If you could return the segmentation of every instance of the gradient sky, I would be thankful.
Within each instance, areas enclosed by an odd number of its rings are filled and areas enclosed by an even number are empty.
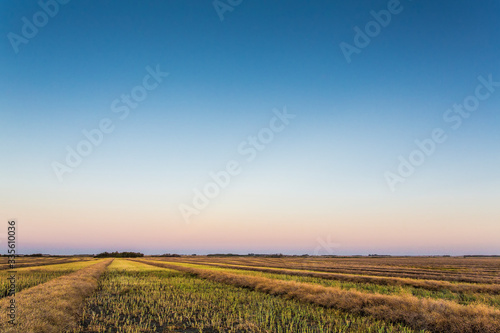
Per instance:
[[[1,245],[4,249],[8,218],[18,219],[18,247],[21,253],[92,253],[115,250],[130,250],[148,253],[217,253],[402,254],[500,254],[500,176],[500,86],[455,130],[442,118],[446,111],[475,93],[479,76],[500,82],[500,2],[402,0],[391,21],[347,62],[339,45],[343,43],[354,45],[355,27],[362,29],[374,19],[369,12],[385,10],[392,1],[244,1],[219,16],[211,1],[71,1],[60,6],[35,35],[12,47],[13,33],[22,39],[24,22],[44,19],[38,1],[1,1],[0,6],[0,111],[0,221]],[[240,162],[241,172],[187,224],[178,209],[181,204],[192,206],[194,192],[212,181],[208,173],[223,170],[231,159]],[[448,138],[392,192],[383,174],[397,171],[400,155],[407,158],[417,147],[414,141],[430,138],[434,128],[443,128]],[[115,127],[74,170],[59,181],[53,169],[54,160],[64,164],[68,146],[74,149],[85,138],[81,131],[94,129],[107,117]],[[142,84],[148,67],[170,73],[124,120],[111,108],[112,102]],[[238,152],[238,145],[268,126],[276,111],[285,109],[295,116],[251,162]]]

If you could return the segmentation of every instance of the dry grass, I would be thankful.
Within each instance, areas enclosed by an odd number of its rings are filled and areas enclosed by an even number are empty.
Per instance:
[[[0,308],[3,309],[0,314],[0,332],[7,332],[32,333],[49,333],[63,332],[68,329],[75,327],[84,305],[84,299],[92,294],[97,287],[97,280],[111,262],[112,258],[100,261],[96,264],[73,273],[55,279],[48,282],[25,290],[19,293],[15,296],[16,306],[16,319],[17,325],[13,326],[8,323],[7,310],[11,297],[4,298],[0,302]]]
[[[378,319],[405,324],[415,329],[434,332],[465,333],[500,333],[500,311],[483,305],[462,306],[452,302],[441,300],[421,299],[411,296],[393,296],[361,293],[357,291],[347,291],[339,288],[327,287],[305,283],[299,283],[292,281],[284,281],[254,276],[234,274],[197,268],[179,266],[172,264],[139,260],[142,262],[161,267],[169,268],[191,273],[203,278],[218,282],[251,289],[274,295],[278,295],[349,312],[355,314],[372,316]]]

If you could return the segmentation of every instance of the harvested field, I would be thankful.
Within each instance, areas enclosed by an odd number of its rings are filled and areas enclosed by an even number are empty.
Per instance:
[[[461,266],[456,258],[414,258],[415,263],[410,263],[411,258],[352,258],[285,258],[181,256],[183,257],[148,257],[132,259],[116,259],[109,265],[111,259],[97,259],[24,268],[17,270],[18,283],[16,328],[6,323],[5,312],[0,332],[72,332],[76,333],[113,332],[375,332],[465,332],[500,332],[500,296],[497,283],[467,283],[453,280],[453,275],[476,267],[476,279],[486,279],[498,265],[498,258],[473,260]],[[396,270],[407,271],[411,268],[417,270],[451,272],[450,281],[421,278],[405,278],[392,276]],[[351,259],[364,274],[336,273],[318,269],[331,268],[340,265],[346,266]],[[391,268],[385,275],[371,275],[373,271],[383,271],[375,264]],[[5,308],[12,296],[0,300]],[[4,294],[8,287],[5,283]]]
[[[258,332],[416,332],[401,324],[392,324],[366,316],[360,316],[318,306],[297,300],[293,300],[237,287],[229,284],[202,279],[191,274],[140,263],[116,259],[102,279],[99,290],[88,301],[80,327],[71,332]]]
[[[386,320],[390,322],[401,322],[417,330],[428,330],[434,332],[500,332],[500,311],[484,305],[474,305],[464,306],[442,300],[420,299],[410,296],[397,296],[375,295],[366,294],[354,291],[347,291],[337,288],[327,287],[291,281],[284,281],[248,275],[235,274],[217,271],[209,268],[204,269],[191,267],[170,263],[163,263],[156,261],[140,261],[142,262],[190,273],[209,280],[241,287],[298,300],[340,310],[359,315],[369,315],[381,320]]]

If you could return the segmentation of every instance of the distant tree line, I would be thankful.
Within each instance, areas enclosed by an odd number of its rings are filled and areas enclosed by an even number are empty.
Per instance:
[[[115,258],[128,258],[143,257],[144,255],[143,253],[135,252],[121,252],[115,251],[115,252],[108,253],[110,252],[103,252],[96,255],[94,256],[97,258],[106,258],[110,257]]]
[[[286,256],[280,253],[278,254],[258,254],[250,253],[246,255],[242,254],[235,254],[229,253],[227,254],[207,254],[207,256],[222,257],[242,257],[247,256],[258,257],[262,257],[279,258],[284,257]]]
[[[500,255],[465,255],[462,257],[467,258],[473,258],[478,257],[482,258],[493,257],[500,257]]]

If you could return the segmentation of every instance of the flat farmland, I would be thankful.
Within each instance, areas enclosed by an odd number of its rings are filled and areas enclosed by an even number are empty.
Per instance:
[[[81,260],[58,264],[36,266],[17,269],[16,326],[7,324],[6,312],[2,313],[0,332],[309,332],[500,332],[500,290],[497,282],[500,265],[500,258],[396,258],[246,257],[183,256],[179,257],[155,257]],[[8,285],[4,283],[0,307],[6,308],[13,297],[7,295]]]

